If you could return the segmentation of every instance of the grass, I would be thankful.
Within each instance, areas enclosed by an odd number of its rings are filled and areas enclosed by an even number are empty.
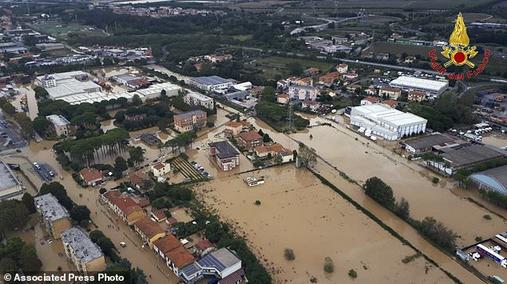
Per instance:
[[[414,55],[412,56],[418,55],[423,57],[427,57],[428,52],[432,49],[432,47],[424,46],[420,46],[404,44],[385,42],[375,42],[372,47],[372,51],[379,53],[388,53],[400,55],[405,52],[408,55]]]
[[[59,38],[66,38],[69,33],[84,33],[92,35],[105,35],[101,31],[95,30],[87,30],[91,27],[75,23],[65,24],[55,21],[46,21],[48,22],[38,23],[30,27],[33,29],[53,36]]]
[[[322,72],[326,72],[334,67],[334,64],[330,63],[313,60],[297,58],[293,58],[277,56],[269,56],[271,57],[262,58],[257,60],[255,68],[262,70],[264,78],[271,79],[277,75],[282,75],[280,76],[285,77],[289,75],[289,71],[287,65],[290,63],[296,62],[300,64],[304,69],[312,67],[318,68]]]

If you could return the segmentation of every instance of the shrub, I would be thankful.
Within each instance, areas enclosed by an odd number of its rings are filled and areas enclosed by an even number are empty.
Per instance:
[[[437,177],[433,177],[432,179],[432,183],[435,184],[439,183],[439,178]]]
[[[482,217],[487,220],[491,220],[493,218],[488,214],[486,214]]]
[[[293,250],[289,248],[286,248],[284,251],[284,255],[287,260],[291,261],[295,259],[295,255]]]
[[[353,279],[357,278],[357,273],[354,269],[350,269],[348,273],[349,277]]]
[[[255,206],[256,204],[257,206],[261,205],[261,201],[260,200],[256,200],[255,202]]]
[[[324,267],[324,271],[327,273],[333,273],[334,271],[334,265],[333,261],[330,257],[326,257],[325,260]]]

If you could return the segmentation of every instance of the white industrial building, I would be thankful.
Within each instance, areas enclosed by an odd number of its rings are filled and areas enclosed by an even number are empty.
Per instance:
[[[49,98],[54,100],[63,98],[69,96],[100,92],[103,90],[98,84],[88,79],[92,77],[87,73],[80,71],[70,71],[72,72],[57,73],[49,75],[40,76],[36,78],[36,84],[37,84],[45,88],[49,95]]]
[[[101,87],[90,79],[93,78],[88,73],[80,71],[71,71],[73,72],[58,73],[47,75],[37,77],[35,83],[47,90],[50,99],[55,100],[62,100],[74,105],[84,103],[94,103],[114,99],[125,98],[130,102],[136,94],[144,101],[159,98],[163,89],[168,97],[177,96],[182,87],[168,82],[156,84],[144,89],[140,89],[134,92],[112,93],[103,92]]]
[[[381,104],[372,104],[370,105],[358,106],[352,108],[350,119],[352,125],[362,128],[367,133],[381,137],[387,140],[394,140],[402,138],[402,137],[425,132],[426,128],[427,120],[425,119],[410,113],[405,113]]]
[[[11,199],[21,199],[22,195],[24,194],[24,190],[21,184],[14,173],[5,162],[0,161],[0,201]]]
[[[428,96],[433,98],[437,97],[443,93],[448,87],[448,81],[446,80],[439,81],[419,78],[407,76],[401,76],[396,79],[390,82],[390,86],[395,87],[402,89],[406,91],[418,91],[425,92]]]
[[[199,106],[205,107],[205,108],[209,109],[213,109],[214,107],[214,102],[212,98],[196,92],[188,92],[184,97],[184,102],[190,105]]]

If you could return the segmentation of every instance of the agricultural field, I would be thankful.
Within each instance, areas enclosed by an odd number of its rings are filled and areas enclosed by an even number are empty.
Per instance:
[[[433,48],[426,46],[421,46],[402,44],[386,42],[376,42],[371,46],[371,51],[378,53],[387,53],[400,55],[405,52],[408,55],[414,55],[412,56],[418,55],[423,57],[427,57],[427,53]]]
[[[33,29],[38,31],[42,33],[48,34],[59,39],[67,39],[70,33],[82,33],[90,36],[105,35],[103,31],[84,25],[76,23],[65,24],[57,21],[48,21],[44,22],[39,22],[30,26]]]
[[[255,63],[255,67],[263,71],[263,76],[267,79],[271,79],[278,75],[284,77],[289,75],[289,71],[288,66],[289,63],[299,63],[304,69],[312,67],[319,68],[323,73],[333,68],[334,64],[326,62],[317,61],[304,59],[290,58],[274,56],[269,57],[258,59]]]

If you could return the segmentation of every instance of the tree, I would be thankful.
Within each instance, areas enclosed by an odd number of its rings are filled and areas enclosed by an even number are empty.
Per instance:
[[[45,89],[40,86],[35,86],[33,89],[35,93],[35,96],[37,100],[47,99],[49,96],[48,92]]]
[[[20,125],[22,131],[26,138],[27,137],[31,137],[33,134],[33,126],[32,122],[28,116],[24,113],[16,113],[15,115],[14,113],[14,118],[19,125]]]
[[[123,172],[128,169],[128,165],[124,158],[120,157],[117,157],[115,160],[114,167],[114,171],[115,177],[120,178],[123,176]]]
[[[0,203],[0,231],[3,232],[10,231],[22,228],[28,220],[29,216],[29,212],[23,203],[17,200],[5,200]]]
[[[77,205],[79,206],[74,206],[70,212],[70,215],[72,219],[78,222],[90,220],[90,211],[87,207],[82,205]]]
[[[113,259],[117,257],[116,252],[116,248],[114,244],[111,239],[104,235],[102,231],[98,230],[93,230],[95,231],[90,232],[90,239],[98,245],[106,256],[113,258]]]
[[[284,255],[287,260],[291,261],[295,259],[295,255],[293,249],[287,248],[284,251]]]
[[[22,201],[24,205],[30,214],[31,214],[36,212],[36,208],[34,203],[34,199],[33,196],[28,193],[24,193],[22,197]]]
[[[130,160],[136,164],[140,163],[144,161],[143,149],[142,148],[138,146],[139,147],[133,147],[129,149],[129,152]]]
[[[396,203],[395,208],[395,213],[400,217],[405,220],[407,220],[409,217],[410,213],[409,209],[409,205],[408,201],[403,198],[398,202]]]
[[[138,96],[137,94],[133,96],[132,101],[132,105],[137,106],[142,105],[142,100],[139,96],[139,94]]]
[[[307,147],[305,144],[301,143],[299,145],[299,149],[297,157],[297,160],[300,167],[312,168],[315,164],[317,161],[316,151],[314,149]]]
[[[41,260],[37,257],[36,251],[34,246],[32,245],[27,245],[25,244],[21,251],[20,256],[19,265],[20,263],[21,269],[25,272],[38,272],[41,270],[42,264]]]
[[[39,134],[43,136],[45,136],[47,131],[49,128],[51,123],[47,120],[45,116],[38,116],[34,119],[33,124],[33,129]]]
[[[69,198],[65,189],[59,182],[53,182],[48,184],[44,183],[41,187],[38,195],[43,195],[49,193],[51,193],[58,200],[60,204],[70,211],[74,205],[74,202]]]
[[[291,62],[287,64],[287,68],[288,68],[290,74],[293,75],[297,76],[302,75],[304,71],[302,65],[298,62]]]
[[[363,186],[366,194],[382,205],[389,209],[393,209],[394,203],[395,201],[391,187],[384,183],[380,178],[376,177],[372,177],[367,180]]]
[[[456,239],[459,236],[449,229],[442,223],[438,221],[431,217],[427,217],[422,221],[418,222],[417,226],[419,230],[422,234],[426,236],[438,245],[444,249],[448,251],[453,252],[456,247]]]
[[[0,260],[0,272],[3,272],[1,273],[16,271],[17,267],[16,261],[13,259],[9,257],[2,257]]]

